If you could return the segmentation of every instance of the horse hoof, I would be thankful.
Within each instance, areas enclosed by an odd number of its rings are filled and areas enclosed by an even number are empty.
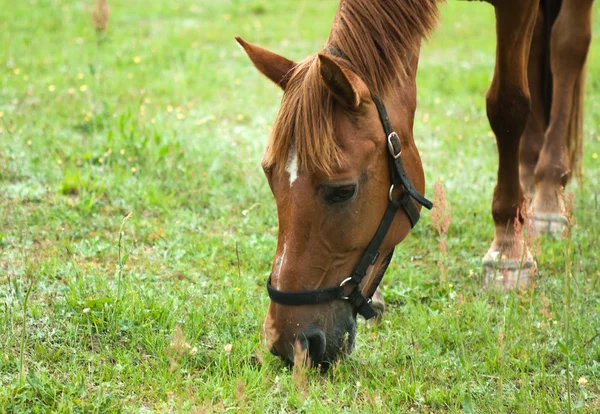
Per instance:
[[[551,238],[561,239],[565,231],[569,224],[567,218],[560,214],[554,213],[534,213],[533,219],[533,227],[536,233],[540,234],[544,234]]]
[[[385,309],[385,302],[382,294],[379,288],[378,288],[373,295],[371,305],[373,309],[377,312],[377,316],[372,319],[372,324],[377,324],[381,323]]]
[[[535,260],[528,258],[521,260],[502,258],[498,251],[487,254],[482,261],[483,265],[484,287],[489,288],[512,289],[517,288],[527,288],[531,286],[537,273],[537,265]]]

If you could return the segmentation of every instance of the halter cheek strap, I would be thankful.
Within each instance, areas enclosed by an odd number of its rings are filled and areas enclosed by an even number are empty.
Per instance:
[[[377,97],[372,94],[372,99],[376,106],[387,139],[389,168],[391,185],[388,194],[388,203],[381,221],[373,237],[350,276],[345,279],[337,286],[307,291],[296,292],[282,291],[273,287],[271,283],[271,276],[267,281],[267,290],[270,298],[273,302],[283,305],[293,306],[317,304],[337,300],[347,300],[353,305],[357,312],[367,320],[377,315],[371,304],[371,298],[378,286],[392,258],[393,250],[384,261],[385,267],[373,284],[366,298],[362,293],[360,285],[367,273],[368,268],[375,264],[380,254],[379,249],[399,209],[403,209],[411,223],[411,228],[416,225],[420,217],[420,213],[415,201],[430,210],[434,205],[419,193],[412,183],[403,165],[401,157],[402,150],[400,137],[393,131],[384,103]],[[403,192],[398,198],[394,198],[393,193],[395,188],[402,188]],[[346,295],[347,285],[352,286],[352,290]]]

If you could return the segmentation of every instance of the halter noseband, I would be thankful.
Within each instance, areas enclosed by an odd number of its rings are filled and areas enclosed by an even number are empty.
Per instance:
[[[366,297],[362,294],[360,284],[365,276],[369,267],[375,264],[380,254],[379,249],[393,221],[397,211],[401,208],[405,211],[411,223],[411,229],[416,225],[420,217],[420,213],[414,201],[429,209],[433,208],[433,204],[419,193],[412,183],[403,165],[401,157],[402,150],[400,137],[393,130],[384,104],[379,98],[371,94],[372,99],[376,106],[385,133],[387,138],[388,158],[391,185],[388,194],[388,204],[382,219],[373,237],[350,276],[341,281],[339,285],[331,287],[307,291],[293,292],[278,290],[271,285],[271,275],[266,282],[267,288],[270,299],[278,304],[293,306],[315,304],[337,300],[347,300],[355,307],[358,313],[368,320],[377,315],[371,304],[371,297],[375,292],[391,260],[394,250],[386,258],[383,270]],[[403,187],[403,193],[397,198],[393,198],[393,189]],[[354,286],[348,295],[344,293],[346,285]]]

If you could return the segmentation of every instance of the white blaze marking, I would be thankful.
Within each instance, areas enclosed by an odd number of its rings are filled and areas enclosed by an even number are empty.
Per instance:
[[[278,287],[278,282],[280,273],[285,259],[286,249],[286,243],[284,243],[283,250],[281,254],[276,259],[275,264],[275,268],[273,273],[274,279],[274,284],[277,289]]]
[[[280,335],[275,325],[275,320],[271,314],[271,312],[268,312],[264,321],[263,326],[264,336],[265,340],[265,344],[267,348],[271,349],[275,343],[279,340]]]
[[[290,177],[289,176],[290,188],[296,180],[298,176],[298,157],[295,148],[291,147],[285,169],[288,173]]]

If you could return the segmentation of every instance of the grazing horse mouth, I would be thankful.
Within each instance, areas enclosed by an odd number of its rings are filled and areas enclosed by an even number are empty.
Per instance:
[[[296,351],[306,351],[306,357],[310,358],[310,364],[315,367],[327,368],[332,363],[339,359],[349,355],[353,352],[357,333],[357,319],[358,313],[356,308],[346,301],[333,301],[329,302],[332,309],[333,321],[326,333],[317,325],[311,325],[305,330],[299,334],[294,334],[295,342],[286,346],[285,351],[280,352],[272,345],[269,349],[274,356],[278,356],[292,366],[297,359]],[[384,257],[379,268],[374,276],[375,287],[380,283],[391,261],[393,254],[393,250]],[[373,292],[368,294],[369,297],[374,296],[371,305],[377,313],[376,318],[380,319],[385,305],[379,294],[379,299]],[[277,296],[282,291],[275,291]],[[346,308],[346,303],[353,309]],[[274,290],[269,286],[270,293]]]
[[[304,333],[319,332],[321,338],[326,342],[317,344],[304,340],[297,340],[294,351],[302,350],[306,352],[305,357],[308,357],[308,364],[313,367],[317,367],[325,370],[329,368],[334,362],[351,354],[354,349],[357,330],[356,318],[351,315],[348,319],[332,327],[325,336],[320,329],[314,328],[309,329]],[[283,358],[292,366],[296,362],[305,360],[302,356],[298,359],[297,355],[293,354]]]

